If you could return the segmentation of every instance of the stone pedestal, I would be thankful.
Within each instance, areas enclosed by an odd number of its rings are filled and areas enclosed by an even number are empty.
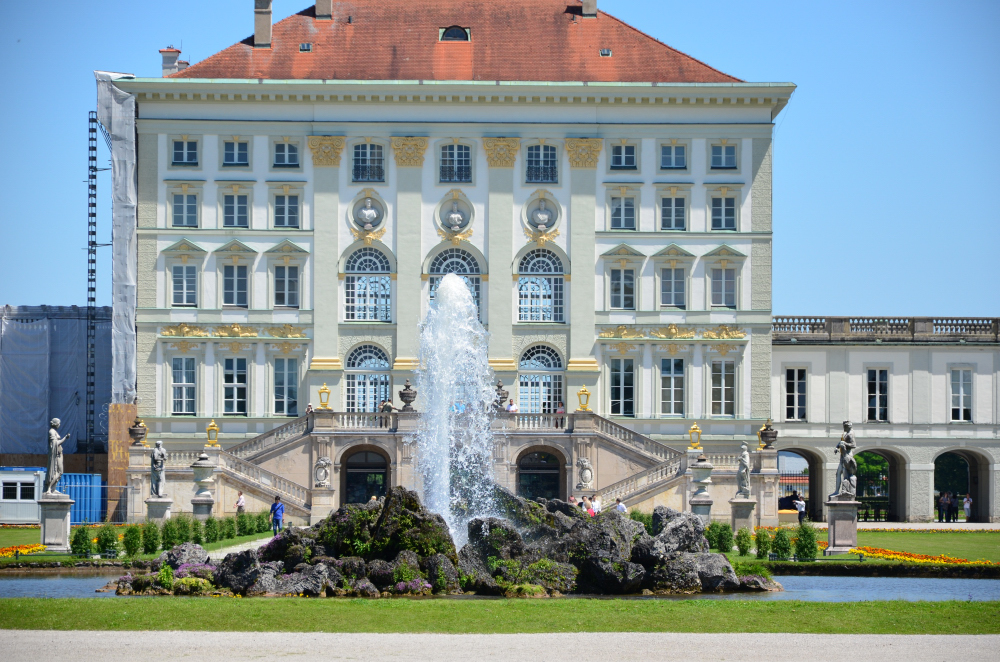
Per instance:
[[[75,502],[67,494],[57,493],[43,493],[38,502],[41,512],[41,544],[46,545],[48,551],[66,553],[70,552],[70,509]]]
[[[316,524],[328,516],[334,510],[335,498],[335,490],[328,488],[312,488],[311,493],[310,525]]]
[[[858,508],[861,504],[850,497],[833,497],[825,503],[828,510],[828,546],[823,555],[847,553],[857,546],[857,518]]]
[[[711,498],[706,496],[707,497],[692,497],[689,502],[691,507],[691,512],[700,517],[706,526],[710,523],[710,516],[711,508],[714,502]]]
[[[729,500],[731,515],[731,524],[734,535],[742,528],[747,528],[753,535],[755,527],[755,523],[754,510],[756,506],[756,502],[754,499],[737,497]]]
[[[689,458],[688,465],[691,476],[692,482],[696,489],[689,500],[692,513],[700,517],[705,525],[709,525],[711,508],[714,502],[707,491],[708,485],[712,485],[711,474],[715,466],[708,462],[707,458],[700,449],[688,449]]]
[[[171,515],[171,508],[174,500],[168,496],[163,497],[151,497],[145,500],[147,507],[147,520],[162,524],[164,520],[169,519]]]
[[[199,456],[197,461],[191,465],[197,491],[191,500],[194,519],[205,521],[211,515],[215,500],[210,490],[214,483],[213,475],[216,465],[209,457],[207,452],[203,451]],[[214,451],[215,456],[218,453]]]

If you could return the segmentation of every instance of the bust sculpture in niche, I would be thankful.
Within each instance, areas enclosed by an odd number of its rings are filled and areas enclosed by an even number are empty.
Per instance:
[[[453,232],[459,232],[465,224],[465,216],[459,209],[457,201],[452,201],[452,209],[446,218],[446,226]]]
[[[530,214],[529,218],[532,225],[538,229],[550,229],[554,224],[556,219],[553,211],[546,208],[546,200],[543,198],[539,200],[539,206]]]
[[[379,210],[373,206],[371,197],[369,197],[365,199],[364,206],[356,212],[355,217],[356,223],[364,229],[370,231],[374,229],[379,224],[381,215]]]

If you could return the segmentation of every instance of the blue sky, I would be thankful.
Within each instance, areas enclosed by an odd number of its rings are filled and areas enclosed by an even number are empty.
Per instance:
[[[796,82],[798,90],[778,119],[775,131],[773,309],[777,315],[881,315],[1000,316],[996,253],[1000,237],[998,162],[1000,90],[1000,3],[994,1],[792,2],[668,2],[664,0],[598,0],[599,7],[674,47],[746,81]],[[86,304],[86,115],[95,105],[94,68],[123,71],[143,76],[159,76],[159,49],[170,43],[183,48],[183,58],[196,62],[253,33],[251,0],[172,0],[169,4],[127,1],[27,3],[7,0],[0,3],[0,89],[6,91],[0,109],[8,155],[0,163],[0,178],[8,195],[0,210],[0,304]],[[110,252],[104,247],[99,254],[99,304],[110,304]],[[109,174],[101,173],[100,240],[109,241]],[[275,20],[303,9],[309,0],[274,0]]]

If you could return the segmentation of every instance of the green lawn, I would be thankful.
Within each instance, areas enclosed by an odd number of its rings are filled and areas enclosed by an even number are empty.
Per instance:
[[[450,600],[278,599],[160,598],[116,599],[0,599],[0,629],[97,630],[154,630],[324,632],[530,633],[595,631],[610,632],[762,632],[883,634],[1000,634],[1000,602],[859,602],[850,604],[850,618],[845,618],[845,605],[834,603],[686,600]]]

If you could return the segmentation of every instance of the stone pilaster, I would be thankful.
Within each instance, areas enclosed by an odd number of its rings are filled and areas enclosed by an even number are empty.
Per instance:
[[[517,357],[512,356],[512,339],[513,307],[510,281],[501,276],[513,258],[513,231],[515,222],[513,204],[514,168],[520,140],[515,138],[503,139],[493,139],[493,149],[487,151],[489,166],[489,192],[487,217],[488,231],[488,261],[496,276],[489,284],[489,303],[487,320],[490,332],[489,358],[491,366],[505,383],[513,383],[516,367]]]
[[[393,398],[418,365],[419,347],[419,337],[417,330],[421,315],[421,273],[423,252],[421,237],[422,171],[428,138],[394,138],[392,142],[397,166],[396,237],[397,270],[396,291],[396,318],[397,340],[393,368]]]

